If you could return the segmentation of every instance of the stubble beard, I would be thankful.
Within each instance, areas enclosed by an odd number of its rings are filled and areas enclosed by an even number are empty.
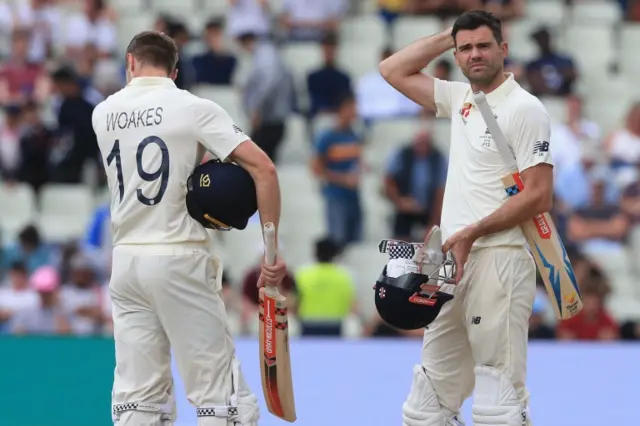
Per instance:
[[[472,85],[479,86],[485,86],[491,84],[497,77],[502,71],[503,73],[502,67],[497,67],[492,64],[485,64],[485,69],[483,73],[473,76],[472,76],[470,72],[470,67],[466,72],[462,72]]]

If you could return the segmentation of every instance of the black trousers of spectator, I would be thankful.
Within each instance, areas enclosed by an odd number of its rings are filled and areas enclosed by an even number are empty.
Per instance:
[[[396,213],[393,220],[393,232],[394,238],[405,239],[410,239],[412,236],[412,232],[415,226],[426,226],[429,218],[429,213],[414,214]]]
[[[285,126],[284,122],[276,122],[274,123],[263,123],[253,131],[252,139],[269,157],[276,164],[277,152],[279,147],[283,139],[285,130]]]

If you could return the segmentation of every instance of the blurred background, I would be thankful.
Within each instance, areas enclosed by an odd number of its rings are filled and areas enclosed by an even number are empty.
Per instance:
[[[372,287],[387,259],[376,247],[384,237],[420,241],[430,225],[438,223],[446,174],[450,123],[436,118],[386,84],[377,70],[378,62],[418,38],[444,30],[465,9],[486,8],[501,17],[510,50],[506,65],[522,85],[543,101],[553,122],[551,142],[555,164],[556,197],[553,215],[569,251],[585,300],[585,309],[577,318],[557,324],[541,282],[531,321],[530,339],[594,341],[637,340],[640,336],[640,94],[640,1],[632,0],[103,0],[2,0],[0,4],[0,298],[0,348],[16,335],[59,335],[109,339],[111,328],[107,286],[110,270],[109,194],[90,118],[95,105],[125,85],[125,49],[132,36],[142,30],[159,29],[174,38],[180,50],[178,87],[219,103],[274,160],[278,168],[282,192],[281,246],[291,274],[281,286],[291,302],[293,337],[326,336],[349,339],[390,337],[414,342],[417,358],[422,332],[402,332],[386,326],[375,313]],[[263,245],[257,216],[246,230],[212,234],[213,249],[225,264],[224,295],[233,331],[240,338],[254,339],[257,332],[257,276]],[[439,78],[464,81],[450,51],[427,68]]]

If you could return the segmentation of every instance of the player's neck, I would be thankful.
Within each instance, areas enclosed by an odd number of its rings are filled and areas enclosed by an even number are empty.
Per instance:
[[[131,77],[136,78],[143,78],[147,77],[162,78],[169,78],[165,70],[162,70],[154,68],[142,68]]]
[[[500,72],[494,79],[494,80],[487,84],[471,84],[473,92],[476,93],[479,91],[485,92],[483,93],[488,94],[495,90],[507,80],[507,74],[504,72]]]

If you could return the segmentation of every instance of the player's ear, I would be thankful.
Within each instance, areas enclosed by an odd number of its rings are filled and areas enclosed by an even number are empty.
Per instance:
[[[176,69],[178,68],[174,69],[172,73],[170,74],[170,78],[175,81],[178,75],[178,69]]]
[[[508,53],[509,47],[507,42],[502,42],[501,44],[501,48],[503,52],[504,57],[507,57],[508,55]]]

